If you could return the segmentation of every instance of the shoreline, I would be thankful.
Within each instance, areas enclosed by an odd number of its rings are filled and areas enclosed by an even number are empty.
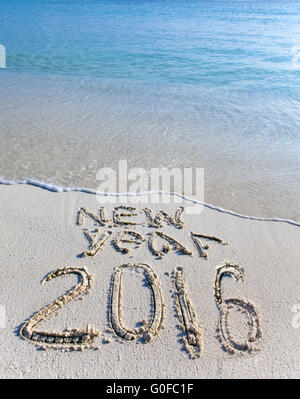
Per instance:
[[[56,193],[69,192],[78,192],[95,195],[102,195],[116,197],[122,197],[124,196],[135,197],[152,194],[165,194],[179,197],[183,200],[189,201],[220,212],[230,214],[230,215],[245,219],[261,221],[280,222],[286,223],[300,227],[300,223],[294,220],[276,217],[267,218],[241,214],[229,209],[225,209],[205,202],[200,201],[194,198],[191,198],[179,193],[175,192],[166,192],[161,190],[157,191],[145,191],[138,194],[130,192],[120,193],[105,193],[101,192],[88,188],[69,187],[65,187],[53,184],[46,183],[33,179],[11,180],[5,180],[0,178],[0,185],[9,185],[7,186],[15,185],[27,185],[31,186],[38,187],[45,190]]]
[[[127,159],[129,168],[144,168],[148,173],[153,168],[203,168],[205,172],[205,201],[240,214],[271,218],[276,217],[300,221],[298,202],[300,191],[298,151],[299,141],[297,134],[299,118],[295,111],[298,106],[297,97],[288,95],[288,101],[266,94],[266,98],[254,93],[236,91],[229,96],[224,88],[200,89],[192,85],[189,89],[175,85],[161,88],[136,82],[122,82],[112,79],[98,81],[49,77],[34,76],[12,76],[6,72],[0,76],[3,90],[0,96],[0,140],[2,144],[0,151],[0,176],[8,180],[31,178],[64,186],[87,187],[97,189],[96,173],[100,168],[108,167],[118,171],[118,160]],[[286,124],[277,124],[271,118],[275,110],[282,113],[284,108]],[[243,115],[250,115],[247,121],[241,119]],[[282,105],[283,109],[278,109],[278,104]],[[241,100],[247,98],[246,104]]]

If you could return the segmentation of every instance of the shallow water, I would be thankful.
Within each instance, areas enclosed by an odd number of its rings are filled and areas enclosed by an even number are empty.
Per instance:
[[[0,4],[0,43],[6,46],[8,68],[0,70],[0,176],[11,179],[30,177],[62,185],[97,188],[96,171],[103,166],[117,168],[119,159],[127,159],[130,167],[205,167],[205,201],[242,213],[268,217],[275,216],[300,220],[299,200],[300,190],[300,74],[292,48],[300,44],[300,3],[293,1],[173,1],[80,1],[2,0]]]

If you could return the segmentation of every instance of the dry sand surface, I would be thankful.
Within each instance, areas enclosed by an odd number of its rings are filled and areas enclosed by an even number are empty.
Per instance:
[[[121,208],[115,203],[99,204],[95,195],[78,192],[56,193],[26,185],[0,186],[0,298],[2,325],[0,331],[0,378],[79,378],[294,378],[299,377],[300,363],[300,318],[296,312],[300,303],[300,226],[286,222],[253,220],[239,217],[204,206],[200,214],[192,215],[185,211],[192,204],[186,200],[177,204],[136,204],[136,210]]]

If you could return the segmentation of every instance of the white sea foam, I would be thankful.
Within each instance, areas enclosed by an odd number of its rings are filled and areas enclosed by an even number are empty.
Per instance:
[[[275,217],[271,218],[266,218],[247,215],[240,214],[230,210],[215,206],[214,205],[199,201],[196,199],[185,196],[179,193],[173,192],[163,192],[162,190],[156,191],[148,191],[137,193],[130,192],[122,193],[115,193],[99,192],[99,191],[87,188],[69,187],[65,187],[48,183],[41,182],[33,179],[13,180],[5,180],[0,177],[0,185],[29,185],[41,188],[49,191],[58,193],[69,192],[79,192],[96,195],[111,196],[119,197],[124,196],[140,196],[154,194],[164,194],[176,196],[193,203],[205,206],[206,207],[220,212],[229,214],[240,218],[259,221],[284,222],[295,226],[300,227],[300,222],[294,221],[294,220]]]

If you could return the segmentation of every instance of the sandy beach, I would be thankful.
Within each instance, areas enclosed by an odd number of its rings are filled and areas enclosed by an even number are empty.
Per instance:
[[[188,200],[179,204],[139,204],[134,205],[113,203],[99,204],[95,195],[78,192],[57,193],[28,185],[0,185],[0,252],[1,282],[0,299],[2,323],[0,334],[1,378],[264,378],[298,378],[300,368],[299,323],[299,283],[300,279],[299,246],[300,234],[299,225],[283,221],[268,221],[247,219],[205,206],[199,215],[188,215],[185,210],[190,204]]]

